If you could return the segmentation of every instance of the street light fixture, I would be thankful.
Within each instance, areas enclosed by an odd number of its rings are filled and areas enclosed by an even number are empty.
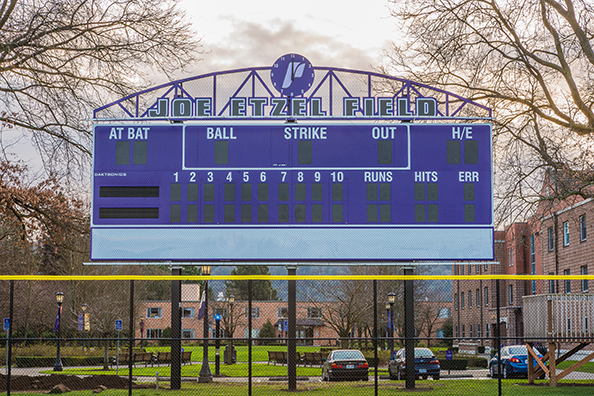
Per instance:
[[[213,377],[209,367],[208,354],[209,323],[208,304],[208,282],[206,279],[204,282],[204,311],[205,313],[203,317],[203,357],[201,370],[200,370],[198,382],[205,383],[212,382]],[[211,274],[212,266],[208,265],[201,265],[201,275],[207,276]]]
[[[83,321],[82,329],[83,347],[83,351],[84,351],[86,346],[85,344],[85,340],[86,322],[86,313],[88,306],[86,303],[83,303],[81,307],[83,314],[83,318],[82,323]]]
[[[64,293],[60,292],[56,292],[56,300],[58,307],[56,322],[55,328],[57,339],[57,352],[56,359],[53,371],[62,371],[63,369],[60,353],[60,330],[61,308],[64,297]]]
[[[389,305],[389,327],[390,337],[389,341],[390,349],[390,357],[392,357],[394,353],[394,318],[393,320],[394,312],[393,307],[396,301],[396,296],[394,293],[390,292],[387,297],[388,303],[386,307]]]

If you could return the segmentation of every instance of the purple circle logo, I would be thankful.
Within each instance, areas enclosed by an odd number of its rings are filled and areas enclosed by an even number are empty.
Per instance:
[[[282,95],[292,97],[301,96],[311,88],[314,78],[314,69],[312,65],[304,56],[296,54],[288,54],[280,57],[273,65],[271,69],[271,81],[273,85]]]

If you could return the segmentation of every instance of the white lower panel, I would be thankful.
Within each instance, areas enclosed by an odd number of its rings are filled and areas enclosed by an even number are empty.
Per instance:
[[[230,260],[244,261],[354,260],[492,260],[494,256],[493,228],[482,228],[362,228],[237,228],[233,229],[217,228],[92,228],[91,233],[91,260],[126,260],[207,261]]]

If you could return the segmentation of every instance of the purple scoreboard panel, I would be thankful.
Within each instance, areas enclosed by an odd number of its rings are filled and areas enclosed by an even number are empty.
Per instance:
[[[328,123],[296,123],[236,124],[230,122],[206,124],[120,124],[96,125],[94,129],[94,159],[91,260],[253,261],[361,261],[493,259],[492,140],[490,124]]]

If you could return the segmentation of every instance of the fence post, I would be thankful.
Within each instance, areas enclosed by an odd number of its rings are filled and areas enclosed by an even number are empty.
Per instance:
[[[496,313],[497,323],[496,327],[497,331],[497,344],[498,366],[498,395],[501,396],[502,394],[502,384],[501,380],[502,376],[501,363],[501,347],[500,314],[500,280],[496,278]]]
[[[129,370],[128,381],[128,392],[130,396],[132,395],[132,383],[133,379],[132,360],[132,354],[134,342],[134,325],[133,327],[134,319],[134,280],[130,280],[130,293],[129,320],[129,354],[128,352],[129,359],[128,366]]]
[[[287,342],[288,350],[288,361],[287,365],[288,373],[288,389],[291,391],[297,389],[296,362],[296,280],[288,280],[288,338]],[[297,266],[287,266],[288,274],[290,276],[295,276],[296,274]]]
[[[11,373],[12,351],[12,341],[13,319],[14,297],[14,280],[10,280],[10,305],[9,310],[10,308],[9,317],[10,323],[8,333],[8,340],[7,351],[8,355],[7,376],[7,396],[10,396],[11,382]]]
[[[248,282],[248,396],[252,396],[252,313],[252,282],[251,278]]]
[[[405,349],[406,371],[405,377],[406,381],[406,389],[415,389],[415,374],[414,351],[415,342],[414,338],[415,334],[414,321],[415,316],[414,309],[414,296],[413,279],[409,280],[405,280],[404,301],[405,333]],[[413,267],[403,267],[404,275],[412,276],[414,271]]]
[[[181,280],[173,280],[172,283],[171,324],[171,338],[171,379],[170,388],[173,390],[179,390],[181,387]],[[171,269],[172,275],[177,276],[182,275],[182,266],[173,266]],[[204,319],[206,320],[208,313],[207,311]]]
[[[377,295],[377,281],[375,278],[373,281],[373,296],[374,318],[373,337],[374,359],[374,395],[378,396],[378,342],[378,328],[377,330],[378,324],[378,318]]]

